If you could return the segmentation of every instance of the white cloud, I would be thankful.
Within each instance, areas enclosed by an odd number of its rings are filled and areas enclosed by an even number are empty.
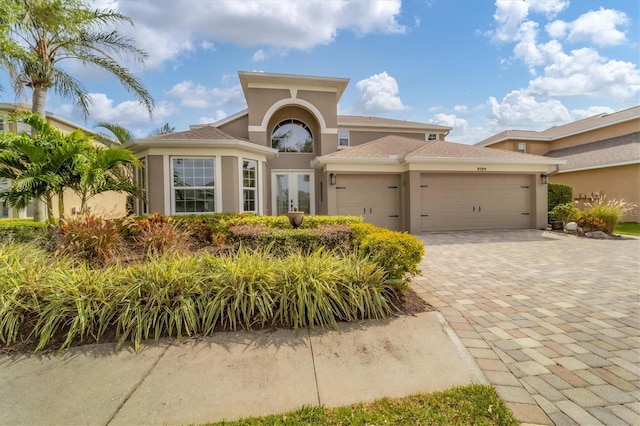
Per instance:
[[[399,88],[396,80],[385,71],[379,74],[376,74],[366,79],[361,80],[356,83],[356,87],[359,93],[359,98],[354,105],[354,109],[357,113],[366,114],[375,114],[393,111],[399,111],[407,109],[403,103],[399,95]]]
[[[503,42],[511,42],[521,40],[521,26],[530,13],[541,13],[548,17],[552,17],[566,8],[569,4],[569,0],[495,0],[496,10],[494,14],[494,19],[496,23],[496,29],[490,33],[496,41]]]
[[[487,117],[488,123],[493,127],[502,129],[509,128],[540,130],[554,125],[571,121],[572,117],[570,113],[564,105],[558,100],[552,99],[540,102],[531,96],[516,90],[509,93],[500,101],[491,96],[487,101],[490,111]]]
[[[358,0],[310,1],[285,0],[275,1],[243,0],[198,1],[190,2],[188,8],[180,1],[169,2],[152,0],[110,1],[110,5],[131,18],[137,24],[131,33],[142,48],[151,53],[148,65],[154,67],[181,54],[192,52],[198,49],[211,49],[214,41],[244,46],[265,46],[289,49],[307,49],[332,43],[339,31],[351,31],[359,35],[374,33],[398,34],[406,32],[407,28],[397,22],[401,8],[401,0],[382,0],[363,2]],[[99,7],[105,7],[105,2],[101,0],[92,0]]]
[[[195,108],[206,108],[210,106],[210,100],[212,96],[211,91],[207,90],[203,85],[194,83],[188,80],[175,84],[166,94],[177,97],[181,100],[180,106]]]
[[[574,120],[577,120],[593,116],[600,114],[605,113],[609,114],[615,112],[612,108],[607,107],[603,106],[591,106],[586,109],[575,109],[571,111]]]
[[[267,59],[269,57],[263,49],[258,49],[254,54],[251,59],[252,62],[261,62]]]
[[[153,115],[153,119],[151,119],[145,106],[136,101],[124,101],[117,104],[105,94],[101,93],[89,93],[88,95],[92,101],[89,107],[89,115],[92,120],[114,122],[131,129],[138,127],[146,127],[153,124],[164,123],[168,117],[172,115],[175,109],[170,103],[164,102],[157,103]],[[79,112],[70,104],[64,104],[59,107],[55,108],[54,112],[60,116],[73,117],[78,117]]]
[[[637,96],[640,91],[640,71],[635,63],[613,60],[609,60],[599,54],[595,49],[585,48],[574,50],[567,54],[563,52],[557,43],[548,43],[546,47],[546,54],[550,63],[544,69],[544,74],[530,81],[526,91],[531,95],[561,97],[568,96],[602,96],[620,99],[627,99]]]
[[[222,110],[219,109],[213,112],[213,116],[205,117],[199,117],[198,122],[200,124],[205,124],[214,123],[223,119],[227,117],[227,114]]]
[[[618,26],[625,26],[629,24],[629,19],[625,13],[616,10],[600,8],[598,11],[590,11],[582,15],[572,22],[565,22],[560,20],[549,23],[546,27],[548,34],[554,38],[566,38],[570,42],[577,42],[586,41],[599,46],[609,46],[618,45],[626,42],[627,40],[625,32],[618,29]]]
[[[468,106],[464,105],[456,105],[453,107],[454,111],[459,112],[466,112],[469,110]]]
[[[454,128],[455,129],[465,129],[468,127],[468,123],[466,119],[459,118],[454,114],[448,114],[440,113],[435,115],[433,119],[430,120],[430,122],[436,124]]]

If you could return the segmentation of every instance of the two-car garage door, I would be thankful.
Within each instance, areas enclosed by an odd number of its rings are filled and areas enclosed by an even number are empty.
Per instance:
[[[506,229],[515,229],[530,228],[532,224],[532,200],[531,177],[527,175],[446,174],[430,174],[426,173],[421,176],[420,230],[424,232],[433,231],[457,230]]]
[[[336,187],[337,214],[363,216],[366,222],[396,230],[402,229],[401,217],[409,218],[409,212],[403,212],[403,206],[415,205],[420,210],[419,227],[421,232],[459,230],[506,229],[525,229],[534,226],[532,175],[488,174],[475,173],[469,174],[423,173],[420,178],[420,189],[419,194],[401,190],[400,174],[388,174],[338,175]],[[411,195],[416,199],[402,201],[402,197]]]

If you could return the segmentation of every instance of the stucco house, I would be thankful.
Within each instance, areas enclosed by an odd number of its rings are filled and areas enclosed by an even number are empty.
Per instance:
[[[97,214],[108,216],[122,216],[126,214],[126,195],[117,193],[110,192],[99,194],[88,202],[90,209]],[[18,103],[0,103],[0,131],[30,132],[30,126],[20,123],[13,123],[8,120],[10,113],[18,111],[29,111],[32,106]],[[65,133],[69,133],[79,129],[91,136],[98,136],[97,132],[47,112],[46,117],[51,125]],[[34,217],[34,203],[25,209],[17,210],[6,206],[4,202],[0,197],[0,218],[21,218]],[[65,215],[69,217],[78,212],[80,201],[79,197],[71,191],[66,191],[64,196],[65,202]],[[8,188],[10,181],[0,177],[0,190]],[[40,220],[46,217],[45,207],[42,203]],[[102,137],[102,142],[108,142],[108,138]],[[57,216],[58,210],[54,208],[54,215]],[[58,199],[54,197],[54,207]]]
[[[603,197],[622,199],[640,206],[640,105],[610,114],[604,113],[541,131],[509,130],[497,134],[476,144],[481,147],[488,147],[517,152],[535,154],[567,161],[555,172],[550,173],[550,182],[572,185],[574,198],[578,203],[591,202]],[[630,222],[640,222],[640,212],[636,209],[629,212],[620,220]]]
[[[451,128],[432,124],[372,117],[338,115],[338,103],[350,80],[340,78],[249,72],[238,72],[248,108],[213,124],[193,126],[187,131],[135,140],[128,145],[146,165],[137,178],[147,191],[147,203],[139,202],[137,208],[139,213],[156,212],[167,214],[222,212],[254,212],[267,215],[277,215],[295,209],[311,214],[361,215],[368,222],[393,229],[416,233],[439,230],[545,228],[547,223],[547,186],[542,175],[565,160],[452,143],[444,140]]]

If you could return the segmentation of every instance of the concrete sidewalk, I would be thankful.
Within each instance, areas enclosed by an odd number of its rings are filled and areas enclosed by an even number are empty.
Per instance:
[[[71,349],[60,354],[0,356],[0,424],[80,424],[113,425],[150,424],[189,424],[284,412],[305,405],[339,406],[384,397],[400,397],[419,392],[428,392],[473,383],[486,383],[484,376],[462,344],[437,312],[427,312],[416,315],[375,322],[371,321],[342,325],[339,332],[330,330],[219,333],[210,338],[179,343],[166,341],[145,347],[139,354],[127,349],[114,353],[112,344],[94,345]]]

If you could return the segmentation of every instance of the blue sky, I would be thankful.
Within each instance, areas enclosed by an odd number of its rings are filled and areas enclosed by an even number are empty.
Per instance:
[[[539,130],[602,112],[611,112],[640,104],[640,6],[636,0],[513,0],[501,1],[461,0],[384,0],[380,1],[320,0],[221,1],[217,0],[91,0],[96,7],[117,9],[134,20],[135,28],[121,28],[151,55],[144,67],[130,64],[156,99],[156,108],[153,120],[111,77],[75,64],[67,65],[84,83],[94,99],[90,118],[85,122],[68,100],[51,94],[46,110],[91,128],[99,120],[119,122],[141,138],[168,121],[178,132],[193,124],[217,121],[246,107],[237,76],[238,70],[328,76],[350,78],[350,83],[339,104],[340,114],[371,115],[454,126],[448,140],[470,144],[508,128]],[[1,101],[13,101],[13,94],[5,88]],[[0,83],[7,88],[6,75],[0,74]]]

